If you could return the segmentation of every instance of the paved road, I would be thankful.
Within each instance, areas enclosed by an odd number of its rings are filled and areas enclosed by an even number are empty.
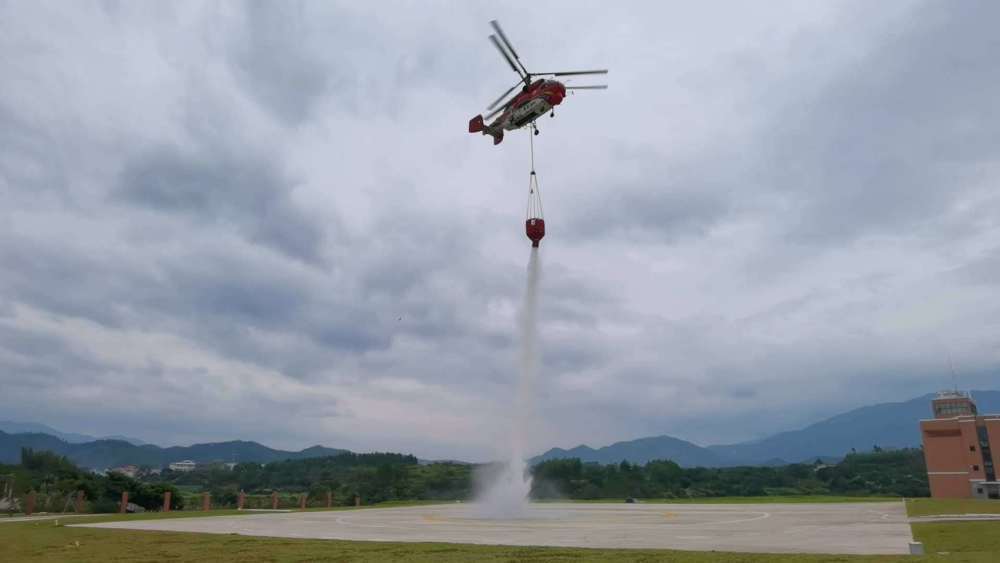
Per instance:
[[[841,554],[905,554],[912,537],[902,502],[878,503],[697,505],[693,504],[603,504],[549,503],[532,505],[525,519],[491,520],[479,518],[475,505],[459,504],[373,509],[122,522],[81,525],[90,527],[197,532],[277,537],[385,541],[593,547],[606,548],[659,548],[753,552],[791,552]]]

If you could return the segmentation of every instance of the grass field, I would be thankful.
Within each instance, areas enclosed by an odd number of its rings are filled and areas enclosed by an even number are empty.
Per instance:
[[[906,503],[908,516],[954,515],[967,514],[1000,514],[1000,501],[992,500],[958,499],[936,499],[923,498],[919,499],[908,499]]]
[[[911,525],[915,539],[924,543],[925,551],[930,554],[942,552],[953,553],[962,553],[980,557],[985,561],[1000,561],[1000,522],[996,521],[989,522],[952,522],[916,523]]]
[[[924,543],[925,551],[930,554],[944,552],[977,558],[984,561],[1000,561],[1000,520],[990,522],[950,522],[916,523],[911,525],[915,540]],[[1000,502],[968,499],[932,499],[922,498],[906,500],[907,512],[909,516],[953,515],[964,514],[1000,514]]]

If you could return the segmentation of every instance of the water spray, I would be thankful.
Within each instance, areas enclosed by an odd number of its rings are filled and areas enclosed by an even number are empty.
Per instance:
[[[529,177],[529,194],[525,225],[527,237],[532,241],[528,265],[525,291],[520,318],[520,373],[510,439],[510,449],[500,471],[479,497],[480,515],[487,518],[517,518],[526,516],[532,483],[526,460],[527,441],[534,417],[534,399],[539,360],[537,344],[537,325],[538,291],[540,276],[539,242],[545,236],[545,227],[536,173],[534,169],[533,139],[531,145],[531,169]]]
[[[510,449],[501,469],[479,498],[481,517],[504,519],[524,517],[527,511],[532,483],[526,460],[527,441],[534,416],[534,397],[539,361],[537,345],[537,315],[540,268],[538,248],[533,246],[530,252],[524,300],[520,321],[520,374],[510,439]]]

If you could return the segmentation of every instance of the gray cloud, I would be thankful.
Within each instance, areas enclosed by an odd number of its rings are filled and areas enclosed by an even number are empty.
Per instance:
[[[762,155],[770,167],[769,177],[793,202],[792,234],[801,238],[825,240],[835,245],[853,237],[904,230],[920,233],[944,218],[956,200],[976,187],[986,162],[996,163],[1000,138],[1000,61],[988,55],[1000,46],[990,23],[1000,16],[1000,5],[974,1],[945,6],[934,2],[925,2],[880,30],[884,40],[871,44],[822,82],[792,91],[799,96],[780,95],[772,114],[773,123]]]
[[[630,240],[657,242],[672,242],[686,238],[702,238],[715,226],[732,214],[736,205],[733,195],[740,179],[732,175],[733,167],[718,167],[717,162],[734,162],[734,156],[726,154],[725,147],[707,157],[690,160],[670,156],[652,147],[614,147],[613,156],[616,166],[592,181],[602,189],[585,193],[583,197],[570,203],[569,235],[593,238],[620,237]]]
[[[990,250],[976,259],[970,261],[960,268],[955,273],[960,280],[965,283],[990,287],[994,287],[1000,285],[1000,247],[990,249]]]
[[[264,106],[292,124],[297,124],[308,118],[322,95],[329,89],[347,86],[343,77],[345,70],[342,52],[333,60],[336,64],[324,64],[324,58],[304,44],[313,26],[303,4],[292,6],[280,6],[264,2],[250,2],[245,5],[246,28],[235,43],[232,53],[233,65],[247,92]],[[338,34],[338,28],[321,30],[332,35]]]
[[[612,15],[596,2],[571,13],[543,3],[534,19],[469,3],[374,9],[352,4],[250,2],[225,6],[120,4],[113,11],[64,6],[0,4],[0,99],[0,378],[5,415],[100,434],[128,433],[167,444],[242,437],[288,448],[319,444],[360,449],[403,449],[428,457],[489,458],[508,425],[517,364],[517,325],[527,248],[520,225],[528,140],[514,133],[499,148],[464,132],[465,122],[513,79],[486,41],[489,18],[501,17],[531,68],[609,65],[611,90],[568,99],[536,140],[550,232],[542,247],[541,335],[544,361],[533,447],[602,443],[662,432],[707,443],[751,438],[879,400],[897,400],[932,390],[944,381],[943,350],[950,350],[967,387],[988,386],[1000,360],[996,294],[998,87],[993,3],[924,3],[728,6],[669,8],[652,4]]]
[[[291,200],[290,193],[294,186],[271,163],[257,155],[250,154],[239,157],[208,147],[185,154],[180,149],[163,147],[138,156],[126,164],[115,195],[128,203],[161,212],[190,215],[192,221],[207,221],[236,225],[251,240],[306,261],[318,261],[323,235],[322,227]]]
[[[106,366],[73,349],[63,340],[42,332],[21,329],[0,324],[0,369],[9,374],[17,375],[9,381],[28,390],[43,391],[50,386],[60,384],[66,375],[67,367],[72,366],[73,376],[82,378],[102,371]]]

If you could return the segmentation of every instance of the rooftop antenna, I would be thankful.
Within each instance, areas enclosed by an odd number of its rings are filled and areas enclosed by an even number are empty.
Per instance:
[[[946,348],[952,380],[954,390],[957,394],[958,390],[957,381],[957,376],[953,361],[953,359],[949,348]]]

